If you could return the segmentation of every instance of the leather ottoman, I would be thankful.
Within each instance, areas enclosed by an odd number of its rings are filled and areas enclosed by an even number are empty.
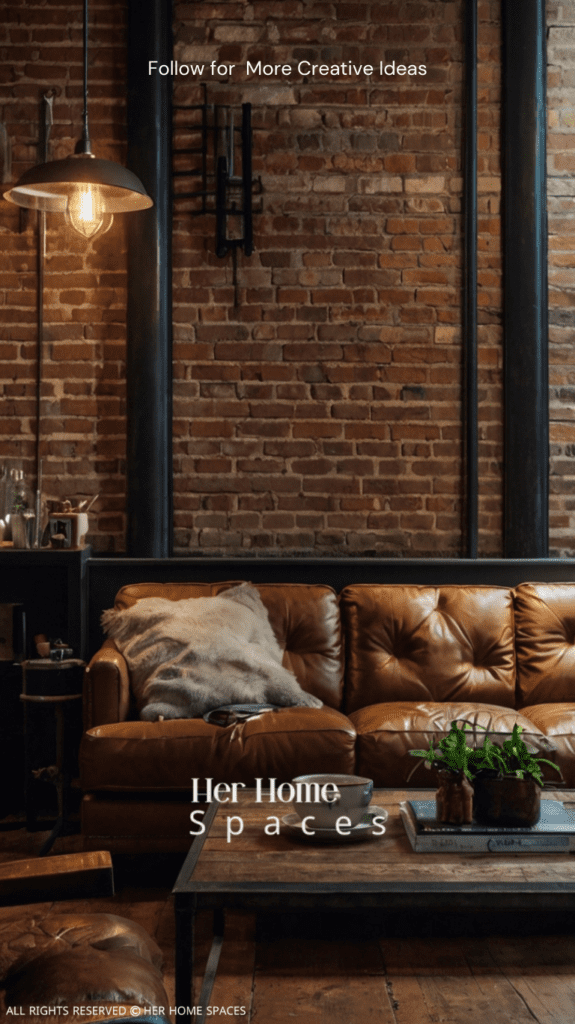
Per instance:
[[[27,1016],[38,1019],[41,1012],[38,1008],[58,1007],[62,1016],[66,1007],[70,1018],[78,1014],[81,1019],[120,1017],[120,1007],[126,1007],[123,1016],[130,1017],[131,1006],[164,1008],[167,1020],[169,1001],[162,980],[162,952],[152,938],[136,922],[111,914],[69,914],[47,911],[45,905],[5,908],[0,911],[0,974],[3,991],[2,1008],[7,1020],[13,1020],[12,1011],[21,1020]],[[119,1008],[107,1016],[97,1009],[106,1005]],[[77,1014],[71,1008],[81,1008]]]

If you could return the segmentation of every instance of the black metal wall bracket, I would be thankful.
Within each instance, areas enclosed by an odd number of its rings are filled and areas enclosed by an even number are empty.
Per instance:
[[[174,145],[174,178],[173,201],[189,200],[187,212],[196,216],[214,212],[216,219],[216,256],[225,257],[231,250],[234,261],[234,284],[237,252],[241,248],[248,257],[253,251],[253,193],[261,193],[261,179],[252,177],[252,144],[251,103],[242,104],[240,126],[235,124],[234,107],[204,103],[192,106],[174,105],[174,111],[182,111],[176,117],[175,131],[177,138],[191,133],[190,146]],[[177,187],[179,181],[184,184],[194,178],[201,178],[201,189],[184,190]]]

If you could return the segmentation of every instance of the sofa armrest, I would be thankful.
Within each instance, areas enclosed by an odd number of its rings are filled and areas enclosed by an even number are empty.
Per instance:
[[[123,656],[112,641],[106,641],[103,646],[94,656],[85,670],[84,679],[84,729],[87,730],[96,726],[128,720],[130,704],[130,685],[128,667]]]

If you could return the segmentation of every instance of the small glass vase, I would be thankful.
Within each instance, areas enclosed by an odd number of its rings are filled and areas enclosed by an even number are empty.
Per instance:
[[[436,815],[439,822],[456,825],[472,823],[473,819],[473,787],[463,771],[457,772],[442,769],[437,771],[438,788],[436,792]]]

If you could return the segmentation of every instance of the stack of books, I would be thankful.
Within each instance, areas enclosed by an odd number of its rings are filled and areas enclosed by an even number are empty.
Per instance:
[[[408,838],[415,852],[455,852],[504,854],[509,853],[568,853],[575,850],[575,813],[567,810],[561,802],[553,800],[541,800],[541,818],[534,827],[503,828],[478,824],[449,825],[437,820],[435,800],[404,801],[400,806],[400,812]]]

